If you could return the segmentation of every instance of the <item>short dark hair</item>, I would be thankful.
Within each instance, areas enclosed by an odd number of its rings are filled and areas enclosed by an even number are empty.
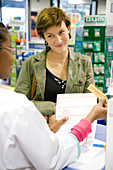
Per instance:
[[[53,26],[57,25],[55,26],[61,25],[62,21],[64,21],[66,25],[67,28],[70,24],[71,26],[71,22],[70,19],[62,9],[55,7],[48,7],[50,8],[46,8],[42,9],[38,15],[37,20],[36,26],[37,32],[40,38],[44,38],[44,33],[49,27]]]
[[[0,45],[3,45],[1,43],[5,42],[8,38],[8,36],[7,36],[9,32],[8,31],[4,24],[1,22],[0,23]]]

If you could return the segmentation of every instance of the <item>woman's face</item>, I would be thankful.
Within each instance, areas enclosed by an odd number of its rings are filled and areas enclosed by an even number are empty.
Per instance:
[[[62,53],[66,51],[67,51],[69,42],[69,38],[70,26],[67,28],[65,23],[63,20],[60,27],[60,25],[58,26],[52,26],[46,30],[46,32],[44,34],[45,41],[47,41],[49,46],[50,46],[53,51],[58,53]]]
[[[10,33],[8,34],[8,38],[4,43],[3,41],[2,46],[5,48],[0,48],[0,79],[6,79],[10,77],[12,69],[14,57],[11,52],[11,49],[6,48],[8,47],[11,48],[11,40]]]

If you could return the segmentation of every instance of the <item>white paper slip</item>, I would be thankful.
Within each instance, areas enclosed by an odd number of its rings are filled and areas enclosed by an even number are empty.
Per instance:
[[[96,103],[97,105],[97,98],[94,94],[90,93],[73,93],[71,94],[58,94],[57,97],[56,112],[56,116],[57,120],[58,120],[66,116],[70,117],[69,118],[64,125],[61,126],[57,133],[59,133],[66,132],[66,133],[70,131],[70,129],[82,119],[86,117],[86,116],[91,110]],[[94,124],[93,122],[93,126],[92,126],[94,130],[93,131],[95,135],[96,122],[96,120]]]

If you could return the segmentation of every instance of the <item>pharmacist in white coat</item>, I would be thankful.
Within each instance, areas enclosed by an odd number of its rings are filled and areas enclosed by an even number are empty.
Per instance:
[[[5,169],[11,170],[22,169],[31,170],[35,169],[40,170],[59,170],[66,166],[72,162],[79,157],[80,153],[80,147],[79,143],[91,132],[91,124],[94,120],[98,119],[102,119],[106,117],[107,110],[104,106],[105,100],[101,100],[92,110],[85,119],[83,119],[76,125],[71,129],[70,133],[66,134],[61,137],[56,136],[49,128],[43,116],[36,109],[34,104],[30,101],[22,94],[18,94],[14,92],[4,89],[0,88],[0,170],[7,170]],[[2,23],[0,23],[0,78],[9,78],[12,68],[14,56],[11,53],[11,46],[10,35],[9,33]]]

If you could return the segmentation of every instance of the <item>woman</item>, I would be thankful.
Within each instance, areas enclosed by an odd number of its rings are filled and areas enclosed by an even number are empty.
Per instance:
[[[56,98],[58,93],[88,93],[87,87],[92,83],[94,83],[93,76],[92,63],[89,57],[81,54],[75,53],[68,48],[70,33],[70,27],[71,23],[69,18],[61,9],[54,7],[44,8],[39,14],[37,20],[37,32],[39,37],[44,39],[47,46],[45,50],[38,54],[30,57],[23,63],[22,67],[17,83],[15,90],[16,92],[25,94],[29,100],[30,99],[33,76],[34,72],[36,77],[37,82],[34,96],[32,101],[33,101],[39,111],[44,115],[51,115],[55,113]]]
[[[86,118],[81,120],[77,125],[75,125],[69,133],[62,136],[58,136],[50,131],[46,122],[44,118],[36,108],[32,102],[27,99],[25,95],[16,93],[12,91],[7,90],[0,87],[0,170],[4,170],[9,169],[13,170],[16,169],[23,170],[27,169],[32,170],[57,170],[61,169],[77,159],[79,155],[80,146],[79,142],[81,142],[91,131],[91,124],[94,120],[98,119],[102,119],[106,117],[107,110],[103,107],[105,100],[101,100],[91,111]],[[11,52],[11,40],[10,35],[8,31],[2,23],[0,23],[0,79],[9,77],[11,73],[12,64],[14,58]]]

